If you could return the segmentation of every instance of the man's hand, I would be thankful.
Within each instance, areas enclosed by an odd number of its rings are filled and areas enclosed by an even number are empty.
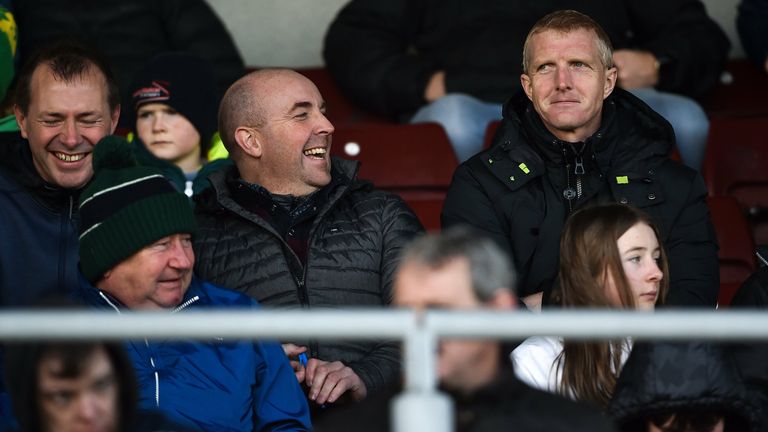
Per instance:
[[[613,61],[618,70],[618,85],[625,89],[643,88],[652,87],[658,83],[659,75],[659,63],[655,56],[651,53],[646,51],[630,50],[618,50],[613,53]]]
[[[304,367],[298,359],[298,355],[307,351],[307,346],[298,346],[294,344],[290,343],[282,344],[283,351],[289,359],[289,362],[294,372],[297,379],[300,384],[305,380],[306,375],[306,371]]]
[[[355,373],[352,369],[339,361],[327,362],[318,359],[312,358],[307,362],[306,373],[306,384],[310,388],[309,395],[309,399],[321,405],[327,402],[332,403],[337,401],[344,393],[348,392],[355,402],[364,399],[367,394],[367,389],[364,383]]]
[[[446,94],[445,81],[445,71],[436,71],[431,77],[429,81],[425,90],[424,97],[428,102],[432,102],[440,98]]]

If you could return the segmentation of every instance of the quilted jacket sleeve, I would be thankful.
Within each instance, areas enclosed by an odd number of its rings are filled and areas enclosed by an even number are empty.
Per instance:
[[[388,195],[382,214],[382,236],[383,240],[381,278],[381,292],[383,303],[389,305],[393,298],[393,284],[402,251],[409,241],[421,233],[423,229],[418,219],[408,206],[398,197],[394,195]],[[400,371],[400,351],[396,342],[390,341],[381,341],[364,357],[357,361],[348,364],[364,382],[369,393],[382,389],[398,379]]]

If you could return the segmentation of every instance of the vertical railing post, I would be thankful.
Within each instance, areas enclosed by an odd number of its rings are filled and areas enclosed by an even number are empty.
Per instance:
[[[391,409],[393,432],[453,432],[453,405],[451,399],[446,395],[437,391],[436,357],[437,347],[437,341],[434,331],[425,324],[422,314],[417,312],[414,316],[413,327],[404,338],[404,357],[405,389],[393,401]]]

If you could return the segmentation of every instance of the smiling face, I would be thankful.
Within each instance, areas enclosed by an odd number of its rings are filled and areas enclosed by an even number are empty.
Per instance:
[[[147,103],[137,108],[136,133],[149,151],[158,158],[172,162],[185,172],[193,172],[199,170],[201,163],[201,137],[194,125],[184,116],[167,104],[159,103]]]
[[[113,296],[130,309],[169,309],[178,306],[190,285],[195,258],[192,248],[191,236],[187,234],[175,234],[163,238],[145,247],[130,257],[121,262],[105,273],[102,279],[96,283],[97,287]]]
[[[652,228],[644,223],[637,223],[625,232],[617,241],[617,247],[621,261],[623,270],[637,309],[647,310],[654,309],[660,293],[660,285],[664,275],[659,266],[659,261],[661,257],[661,251],[658,240]],[[608,296],[614,305],[621,306],[621,302],[613,276],[608,274],[607,281]]]
[[[253,179],[272,193],[299,196],[307,195],[328,184],[331,179],[330,171],[331,167],[330,153],[331,139],[334,128],[325,115],[325,103],[317,88],[310,80],[295,72],[286,71],[276,75],[261,85],[261,91],[265,96],[262,100],[264,121],[262,126],[255,128],[254,132],[259,143],[259,168],[252,175]]]
[[[613,91],[617,72],[615,68],[606,69],[602,63],[598,48],[596,34],[590,30],[579,29],[565,33],[554,30],[545,30],[532,36],[530,47],[530,68],[527,74],[521,75],[521,85],[548,130],[559,139],[571,142],[583,141],[597,131],[600,124],[603,101]]]
[[[30,84],[30,101],[28,110],[25,114],[16,106],[15,113],[20,129],[21,135],[28,140],[36,170],[46,182],[68,189],[81,188],[93,175],[91,156],[94,147],[101,138],[114,132],[120,112],[119,107],[111,112],[107,99],[107,87],[106,80],[96,67],[91,66],[80,77],[75,77],[69,82],[57,79],[48,65],[42,63],[33,73]]]

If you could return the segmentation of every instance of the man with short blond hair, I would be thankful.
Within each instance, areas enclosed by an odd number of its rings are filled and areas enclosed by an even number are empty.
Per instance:
[[[671,287],[667,301],[668,305],[715,307],[719,285],[717,245],[706,202],[707,191],[699,173],[668,159],[674,143],[674,133],[669,123],[639,99],[616,86],[618,72],[611,59],[611,45],[604,31],[590,17],[575,11],[555,11],[544,17],[533,26],[526,40],[524,61],[525,71],[520,77],[523,92],[511,98],[504,108],[504,118],[492,148],[476,155],[457,169],[447,196],[442,216],[443,227],[467,223],[491,237],[512,256],[519,275],[518,293],[529,308],[538,309],[549,300],[556,283],[560,236],[566,219],[574,210],[589,205],[613,202],[633,205],[646,211],[660,228],[662,241],[669,256]]]

